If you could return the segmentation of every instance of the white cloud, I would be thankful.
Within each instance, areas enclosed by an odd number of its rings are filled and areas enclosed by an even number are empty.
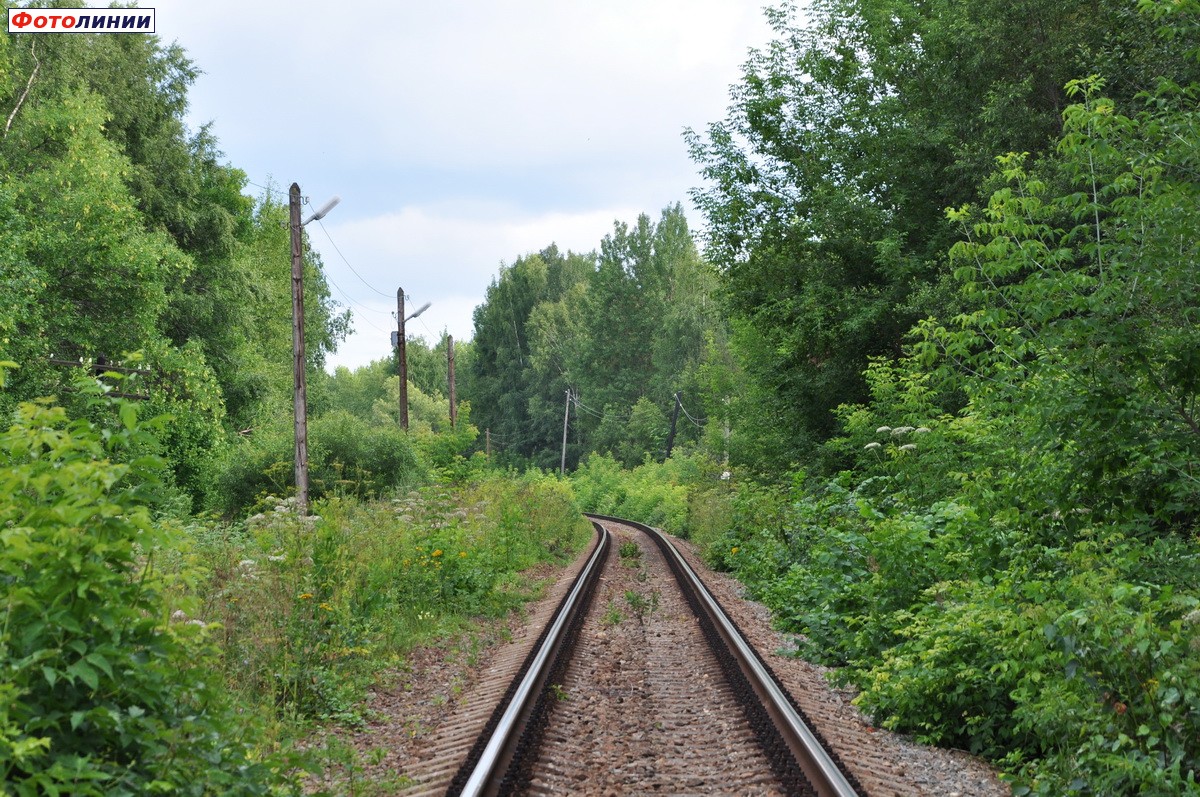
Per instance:
[[[297,182],[316,205],[336,192],[344,201],[323,223],[362,279],[351,272],[315,224],[308,230],[333,282],[348,295],[358,331],[332,362],[359,365],[381,356],[378,340],[391,328],[395,289],[401,284],[417,303],[434,301],[423,321],[431,329],[469,337],[471,310],[480,302],[500,263],[556,242],[563,250],[591,251],[617,220],[632,222],[640,211],[656,215],[666,204],[687,200],[687,190],[701,181],[680,137],[684,127],[700,128],[725,116],[729,86],[738,81],[747,50],[771,38],[758,4],[719,0],[610,0],[584,3],[555,0],[448,0],[436,3],[355,0],[337,5],[306,0],[141,0],[155,7],[159,36],[182,45],[202,72],[191,92],[193,127],[209,120],[227,158],[256,184]]]
[[[394,295],[400,286],[411,299],[407,312],[430,300],[432,308],[411,324],[410,332],[442,334],[443,329],[463,341],[473,336],[472,314],[501,265],[554,243],[564,251],[589,252],[597,248],[616,220],[633,223],[639,211],[621,208],[574,213],[527,214],[488,202],[450,206],[410,207],[376,217],[334,224],[332,213],[323,223],[324,229],[309,227],[310,243],[320,252],[328,278],[336,285],[333,297],[350,306],[355,318],[355,332],[330,363],[357,366],[382,356],[376,343],[363,342],[384,338],[393,327]]]
[[[501,3],[453,0],[437,4],[360,2],[337,5],[310,3],[157,0],[159,27],[168,40],[177,36],[207,74],[196,84],[197,121],[215,117],[221,130],[243,141],[271,139],[271,145],[341,162],[449,168],[535,167],[605,158],[646,162],[678,147],[681,127],[703,125],[723,114],[728,89],[749,46],[765,40],[765,23],[754,5],[711,0],[611,0],[605,3],[565,3],[554,0],[513,0]]]

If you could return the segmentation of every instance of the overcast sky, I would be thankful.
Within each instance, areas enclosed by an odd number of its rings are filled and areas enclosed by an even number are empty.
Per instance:
[[[564,250],[592,251],[617,219],[632,223],[641,211],[656,217],[667,204],[682,201],[695,228],[702,223],[687,194],[701,180],[686,151],[681,131],[722,119],[750,47],[763,47],[770,34],[758,0],[463,0],[333,3],[229,0],[142,0],[141,5],[155,8],[158,35],[182,45],[203,72],[191,90],[190,124],[210,122],[229,163],[245,171],[252,183],[284,190],[295,180],[315,207],[337,193],[342,203],[321,223],[308,226],[310,240],[320,252],[336,298],[353,311],[354,331],[330,363],[355,367],[387,355],[398,285],[411,297],[409,311],[429,300],[432,307],[407,330],[431,341],[446,331],[463,340],[472,336],[472,313],[502,264],[555,242]]]

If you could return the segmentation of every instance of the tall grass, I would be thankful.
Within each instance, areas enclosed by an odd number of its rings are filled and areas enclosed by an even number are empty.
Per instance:
[[[243,524],[195,527],[192,562],[204,576],[198,586],[201,620],[215,624],[227,676],[236,691],[276,715],[355,723],[364,690],[379,671],[399,661],[416,646],[467,626],[477,618],[500,617],[533,596],[535,586],[520,574],[539,563],[567,561],[591,536],[567,485],[549,477],[534,474],[518,477],[486,475],[462,486],[431,486],[385,500],[328,499],[314,505],[319,519],[300,520],[285,501],[276,499]]]

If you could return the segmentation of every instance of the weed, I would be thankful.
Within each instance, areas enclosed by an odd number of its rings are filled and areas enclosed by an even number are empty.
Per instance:
[[[374,748],[364,753],[334,734],[324,736],[320,757],[323,772],[320,783],[323,788],[315,793],[319,795],[344,795],[348,797],[385,797],[412,786],[413,782],[410,778],[391,769],[379,770],[387,755],[386,748]]]
[[[643,625],[647,615],[657,610],[659,601],[659,594],[656,590],[650,593],[649,598],[634,590],[628,590],[625,594],[625,599],[633,613]]]
[[[635,567],[642,556],[642,551],[639,545],[633,540],[629,540],[622,543],[619,548],[619,556],[629,564]]]

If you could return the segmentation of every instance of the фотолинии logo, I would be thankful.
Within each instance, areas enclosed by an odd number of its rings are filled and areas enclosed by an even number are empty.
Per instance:
[[[136,8],[126,9],[114,8],[96,9],[84,8],[72,9],[68,8],[39,9],[8,8],[8,33],[155,33],[155,8]]]

